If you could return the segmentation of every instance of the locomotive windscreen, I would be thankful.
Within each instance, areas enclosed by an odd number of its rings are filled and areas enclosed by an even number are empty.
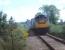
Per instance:
[[[42,20],[47,21],[47,17],[44,15],[38,15],[40,16],[36,16],[35,19],[37,21],[38,21]]]

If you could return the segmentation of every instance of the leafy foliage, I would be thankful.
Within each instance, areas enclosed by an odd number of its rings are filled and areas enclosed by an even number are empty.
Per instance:
[[[19,23],[18,25],[19,27],[17,28],[21,29],[23,36],[24,39],[27,39],[29,34],[28,31],[28,27],[26,23]]]
[[[0,35],[3,36],[4,35],[8,32],[6,31],[7,29],[7,24],[8,26],[7,22],[6,17],[8,15],[4,14],[2,13],[4,12],[0,12]],[[5,34],[4,34],[4,33],[5,33]]]
[[[23,36],[23,30],[20,29],[22,28],[18,28],[18,24],[15,22],[14,21],[12,17],[8,20],[10,21],[7,21],[6,17],[7,19],[7,14],[3,14],[3,12],[0,12],[0,50],[23,50],[23,49],[25,46],[25,40]]]
[[[65,39],[65,25],[58,25],[50,24],[50,34],[51,34],[58,37]]]
[[[50,27],[50,31],[56,33],[61,33],[62,31],[62,26],[61,25],[57,25],[51,24]]]
[[[55,8],[57,7],[53,5],[46,5],[41,7],[40,6],[40,10],[42,10],[42,12],[47,14],[48,20],[50,23],[56,24],[57,21],[59,16],[59,9]]]

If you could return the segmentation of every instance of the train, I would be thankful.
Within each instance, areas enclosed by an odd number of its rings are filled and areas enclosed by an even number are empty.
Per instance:
[[[48,19],[45,15],[41,14],[35,16],[34,21],[30,28],[30,30],[32,30],[33,31],[35,35],[46,35],[49,31]]]

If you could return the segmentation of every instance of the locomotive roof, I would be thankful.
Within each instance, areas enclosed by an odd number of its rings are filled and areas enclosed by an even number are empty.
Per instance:
[[[39,15],[35,17],[35,19],[42,18],[48,18],[44,15]]]

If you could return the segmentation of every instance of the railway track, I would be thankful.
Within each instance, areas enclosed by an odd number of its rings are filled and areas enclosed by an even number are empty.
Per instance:
[[[27,43],[30,48],[26,50],[50,50],[49,47],[44,42],[41,41],[41,39],[38,38],[37,36],[33,36],[28,38]],[[31,48],[31,49],[30,49]]]
[[[38,36],[38,39],[39,37],[42,41],[43,42],[47,45],[50,50],[65,50],[65,44],[59,40],[54,38],[50,36],[44,35],[46,36]]]

